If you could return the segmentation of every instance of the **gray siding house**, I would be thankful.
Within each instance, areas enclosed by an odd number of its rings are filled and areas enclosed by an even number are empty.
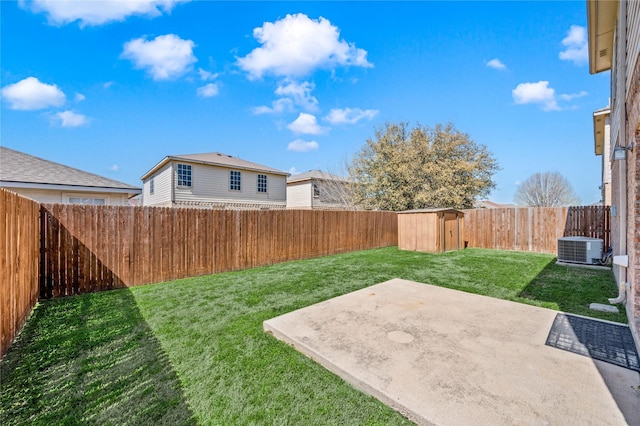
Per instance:
[[[286,179],[289,174],[279,170],[218,152],[167,156],[142,176],[143,186],[143,206],[193,207],[231,209],[284,209],[286,205]]]
[[[347,209],[352,207],[350,200],[348,181],[344,178],[318,170],[312,170],[307,172],[291,176],[287,180],[287,208],[292,209]]]
[[[61,203],[107,205],[129,205],[129,199],[141,193],[141,188],[34,156],[5,147],[0,147],[0,186],[7,189],[42,203]]]

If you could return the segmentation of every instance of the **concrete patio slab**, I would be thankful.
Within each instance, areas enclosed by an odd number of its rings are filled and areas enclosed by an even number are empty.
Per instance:
[[[394,279],[265,321],[264,329],[318,362],[356,387],[396,409],[418,424],[431,425],[640,425],[640,392],[631,389],[640,385],[640,376],[637,372],[544,345],[557,311],[536,307],[399,279]]]

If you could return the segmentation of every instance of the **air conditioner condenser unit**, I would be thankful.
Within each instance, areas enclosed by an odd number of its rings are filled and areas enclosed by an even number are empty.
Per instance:
[[[595,238],[576,236],[572,237],[563,237],[558,239],[558,261],[563,262],[587,264],[591,264],[598,263],[602,256],[603,244],[603,240]]]

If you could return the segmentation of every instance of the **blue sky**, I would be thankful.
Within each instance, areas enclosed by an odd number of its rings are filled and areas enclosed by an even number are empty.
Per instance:
[[[293,173],[316,169],[340,173],[345,163],[383,123],[402,121],[430,126],[450,122],[493,153],[502,168],[494,177],[497,187],[489,199],[510,204],[518,184],[535,172],[558,171],[568,178],[585,205],[600,200],[600,158],[593,154],[592,112],[608,105],[609,74],[589,75],[586,52],[586,2],[238,2],[153,0],[135,1],[0,1],[1,145],[139,186],[140,177],[165,156],[218,151]]]

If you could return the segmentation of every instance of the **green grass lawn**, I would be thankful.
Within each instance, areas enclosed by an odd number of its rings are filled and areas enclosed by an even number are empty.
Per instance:
[[[409,424],[402,416],[354,388],[301,354],[262,331],[262,321],[346,293],[397,277],[624,323],[627,315],[589,311],[589,302],[607,303],[607,298],[617,296],[612,272],[557,266],[552,255],[473,249],[434,255],[401,251],[393,247],[293,262],[249,270],[40,302],[15,343],[0,365],[0,425],[27,424],[217,424],[268,425],[291,424],[318,425],[380,425]]]

